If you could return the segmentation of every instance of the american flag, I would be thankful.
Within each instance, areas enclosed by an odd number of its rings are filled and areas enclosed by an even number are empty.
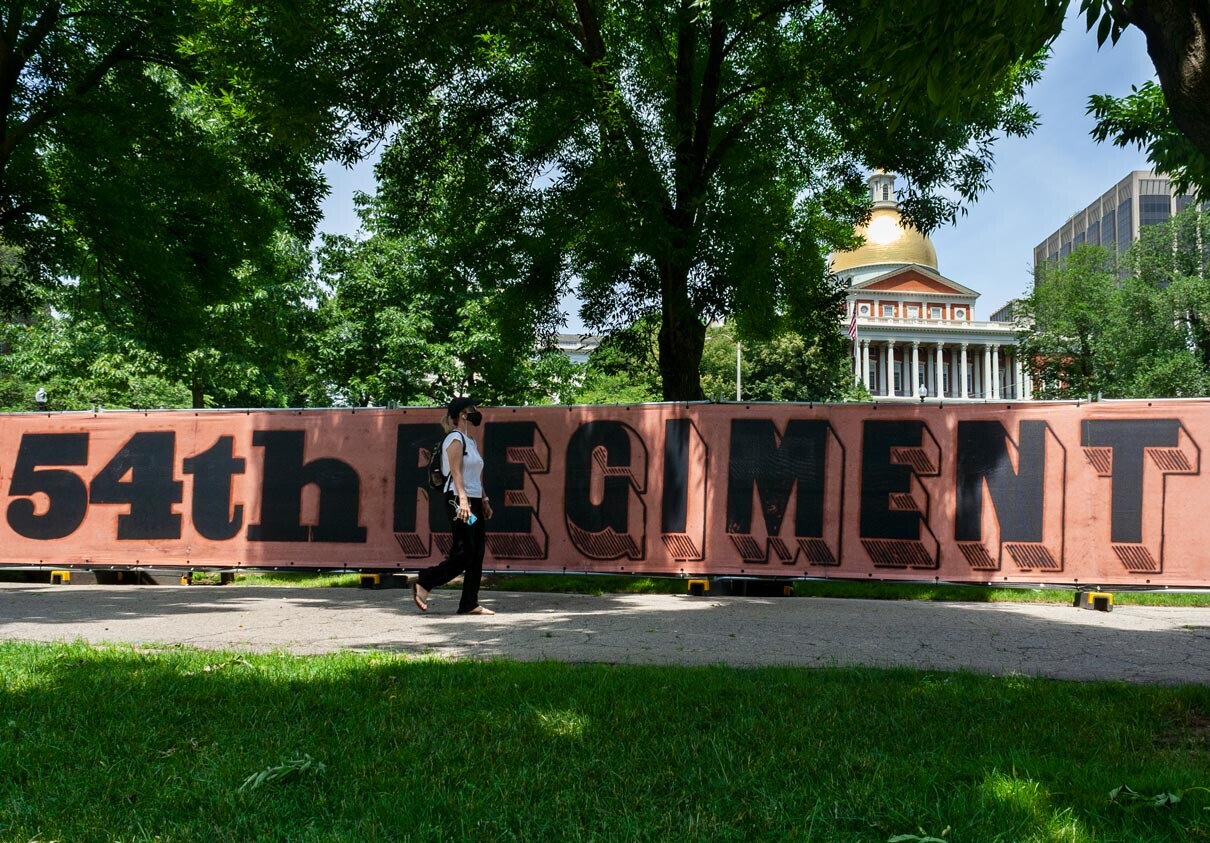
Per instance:
[[[848,327],[848,335],[851,340],[856,340],[857,334],[857,308],[854,306],[852,315]]]

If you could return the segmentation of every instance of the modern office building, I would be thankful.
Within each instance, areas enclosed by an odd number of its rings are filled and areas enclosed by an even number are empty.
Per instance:
[[[1049,261],[1061,261],[1077,246],[1087,244],[1109,248],[1120,256],[1137,239],[1143,227],[1164,222],[1193,204],[1195,200],[1191,194],[1176,194],[1169,177],[1138,169],[1130,173],[1091,204],[1071,217],[1057,230],[1034,248],[1034,269]]]
[[[935,248],[928,238],[902,221],[895,196],[893,174],[876,172],[868,178],[874,207],[870,222],[856,230],[865,243],[856,250],[832,254],[832,271],[848,283],[846,323],[853,346],[854,372],[877,400],[1030,400],[1032,391],[1016,352],[1017,334],[1010,322],[975,321],[974,308],[980,293],[940,274]]]

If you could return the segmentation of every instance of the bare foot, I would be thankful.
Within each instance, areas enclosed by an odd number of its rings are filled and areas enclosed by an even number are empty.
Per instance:
[[[430,594],[430,592],[419,585],[419,583],[414,583],[412,587],[414,603],[423,612],[427,612],[429,607],[426,601]]]
[[[475,615],[492,615],[496,614],[494,611],[482,606],[476,606],[475,608],[462,614]]]

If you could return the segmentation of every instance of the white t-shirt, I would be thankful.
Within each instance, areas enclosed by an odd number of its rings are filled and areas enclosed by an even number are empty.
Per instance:
[[[463,442],[462,476],[468,498],[483,498],[482,473],[484,462],[474,439],[457,431],[451,431],[443,441],[442,448],[442,469],[447,476],[445,491],[456,491],[450,467],[448,447],[455,441]]]

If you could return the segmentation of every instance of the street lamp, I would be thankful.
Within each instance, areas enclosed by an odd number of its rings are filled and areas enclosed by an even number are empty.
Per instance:
[[[39,387],[36,391],[34,397],[40,411],[45,411],[47,407],[47,394],[45,388]]]
[[[918,385],[917,394],[922,404],[923,403],[928,394],[927,387],[922,383]]]

